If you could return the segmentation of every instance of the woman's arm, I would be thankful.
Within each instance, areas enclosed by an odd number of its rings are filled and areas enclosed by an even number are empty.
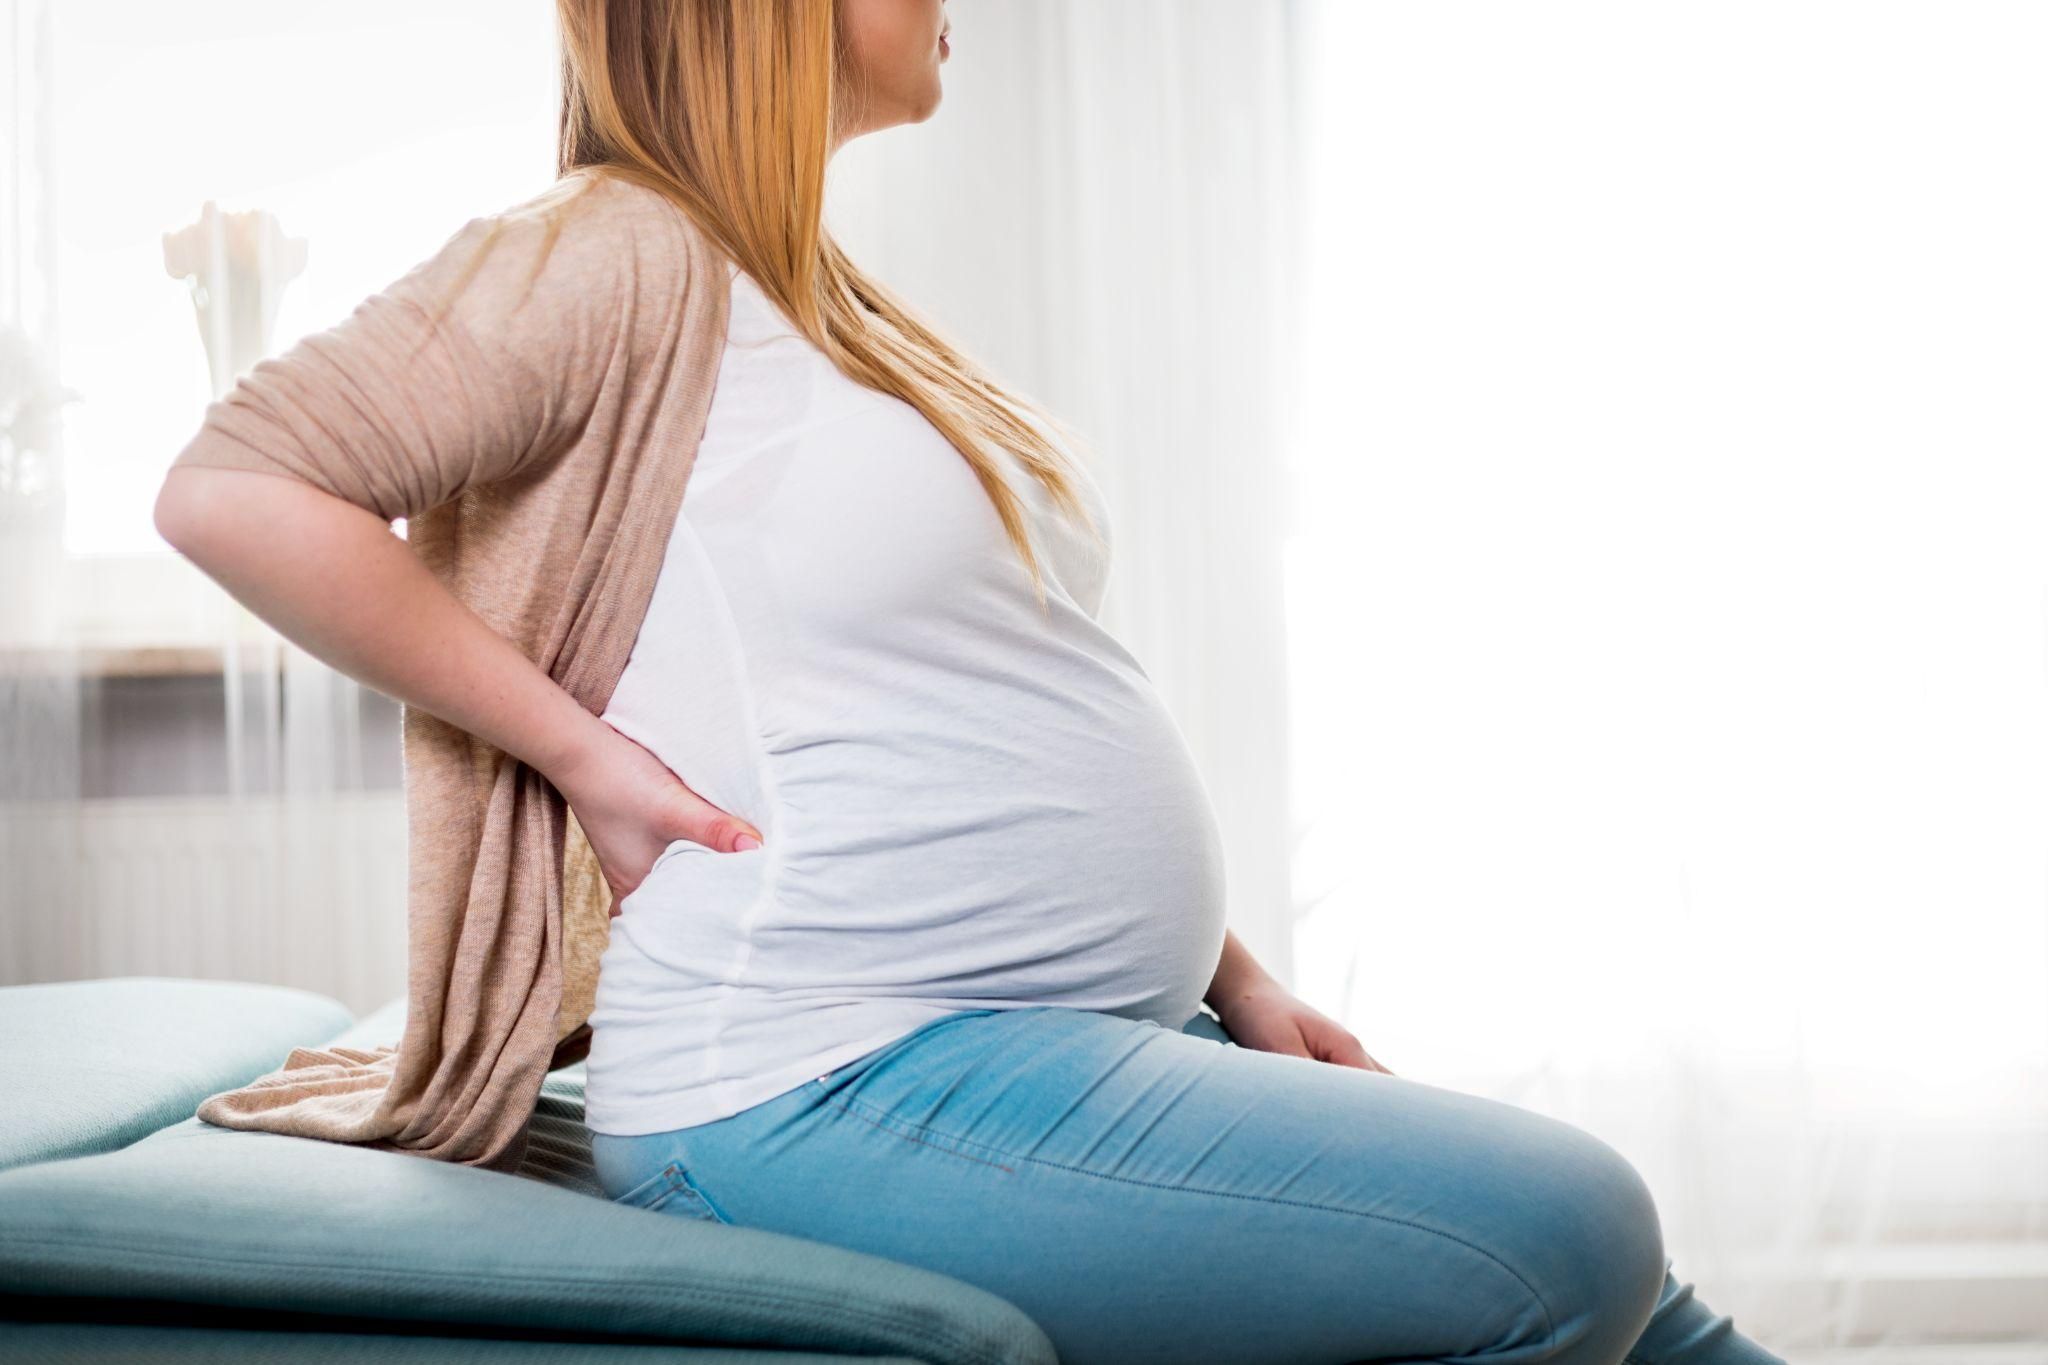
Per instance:
[[[644,299],[672,300],[689,287],[695,255],[673,213],[648,214],[646,200],[618,185],[594,182],[542,214],[540,198],[468,221],[431,254],[332,325],[255,364],[206,410],[200,429],[175,457],[157,499],[156,525],[168,541],[284,636],[340,671],[474,736],[540,773],[566,798],[617,901],[637,886],[665,846],[681,838],[731,852],[758,829],[704,801],[646,749],[612,728],[445,584],[447,571],[389,532],[393,520],[417,518],[477,489],[550,477],[557,461],[586,439],[628,338],[622,326]]]
[[[306,484],[260,472],[193,467],[171,469],[155,502],[155,525],[164,539],[262,619],[322,661],[389,696],[438,716],[504,750],[552,779],[566,768],[600,721],[450,592],[378,515]]]
[[[1227,929],[1219,965],[1204,1000],[1222,1017],[1227,1004],[1234,1005],[1254,993],[1256,988],[1278,984],[1255,959],[1234,933]]]
[[[563,791],[618,898],[631,891],[669,841],[682,837],[722,851],[734,851],[737,838],[760,831],[699,798],[653,755],[596,717],[447,589],[378,514],[298,480],[251,470],[189,467],[171,469],[155,502],[155,525],[166,540],[278,632],[335,668],[394,698],[450,722],[535,768]]]

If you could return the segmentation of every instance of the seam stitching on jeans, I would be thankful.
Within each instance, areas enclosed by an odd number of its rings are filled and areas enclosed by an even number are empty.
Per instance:
[[[732,1220],[719,1210],[704,1190],[699,1187],[686,1170],[678,1169],[675,1175],[678,1192],[684,1194],[704,1211],[699,1215],[706,1221],[733,1227]]]
[[[1092,1170],[1027,1154],[1013,1153],[982,1143],[941,1132],[892,1115],[882,1114],[883,1118],[917,1129],[920,1133],[977,1148],[1013,1160],[1026,1161],[1077,1174],[1151,1188],[1263,1202],[1355,1216],[1405,1226],[1436,1235],[1473,1250],[1501,1268],[1525,1288],[1540,1308],[1548,1334],[1546,1349],[1554,1346],[1557,1339],[1556,1325],[1544,1300],[1532,1284],[1497,1255],[1459,1236],[1419,1223],[1383,1214],[1276,1197],[1161,1183]],[[848,1106],[862,1102],[849,1099],[846,1104],[833,1104],[853,1114]],[[884,1125],[861,1114],[854,1114],[879,1127]]]
[[[962,1152],[956,1151],[927,1140],[926,1133],[931,1137],[945,1137],[945,1135],[923,1129],[918,1125],[905,1123],[908,1127],[919,1128],[919,1133],[905,1133],[865,1114],[855,1112],[849,1105],[827,1097],[824,1101],[827,1105],[902,1139],[920,1143],[962,1158],[1014,1174],[1014,1170],[1010,1167]],[[886,1115],[893,1124],[906,1122]],[[954,1142],[959,1139],[947,1139]]]

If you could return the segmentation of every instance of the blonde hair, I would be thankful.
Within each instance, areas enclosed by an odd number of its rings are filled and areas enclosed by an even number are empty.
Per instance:
[[[1009,451],[1046,488],[1054,501],[1101,538],[1068,473],[1067,455],[1040,426],[1081,445],[1072,428],[998,382],[923,317],[847,258],[821,223],[836,87],[843,69],[834,0],[557,0],[563,61],[558,167],[564,193],[535,201],[547,208],[564,207],[576,197],[570,183],[607,175],[630,180],[666,196],[728,253],[780,307],[791,323],[851,379],[916,407],[967,461],[993,502],[1044,610],[1044,583],[1024,504],[1003,476],[991,447]],[[560,228],[550,210],[549,244]]]

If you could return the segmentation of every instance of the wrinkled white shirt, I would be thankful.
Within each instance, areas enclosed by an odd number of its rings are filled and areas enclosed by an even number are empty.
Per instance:
[[[709,1123],[775,1097],[952,1010],[1058,1004],[1181,1026],[1197,1011],[1219,960],[1224,930],[1224,860],[1213,810],[1182,736],[1138,662],[1096,622],[1109,556],[1014,460],[1005,469],[1033,513],[1051,613],[1044,617],[991,501],[958,451],[910,404],[854,384],[790,326],[750,276],[733,266],[730,329],[704,437],[645,620],[604,719],[654,753],[704,798],[761,829],[763,848],[724,854],[683,839],[670,845],[612,922],[591,1019],[586,1121],[596,1131],[627,1136]],[[1084,467],[1080,487],[1106,537],[1109,513]]]

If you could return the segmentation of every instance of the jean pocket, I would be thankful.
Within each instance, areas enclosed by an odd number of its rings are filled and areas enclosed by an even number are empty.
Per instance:
[[[716,1208],[691,1179],[688,1173],[679,1163],[672,1161],[639,1183],[613,1199],[613,1203],[650,1212],[662,1212],[722,1224],[730,1224],[730,1220]]]

